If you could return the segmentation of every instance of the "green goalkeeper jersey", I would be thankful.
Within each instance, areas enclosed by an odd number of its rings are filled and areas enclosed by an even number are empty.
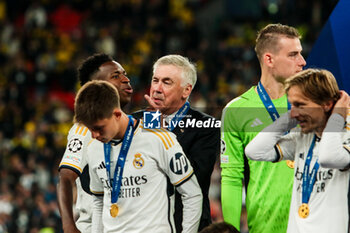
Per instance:
[[[276,163],[255,161],[249,160],[244,153],[244,149],[249,142],[255,137],[257,133],[273,122],[269,114],[254,87],[252,88],[239,97],[227,104],[223,111],[222,118],[221,134],[222,144],[221,152],[222,184],[222,204],[224,220],[232,224],[238,229],[240,228],[240,221],[242,201],[242,195],[243,177],[247,187],[246,205],[247,211],[248,225],[250,233],[286,233],[292,191],[293,179],[293,163],[284,161]],[[285,94],[283,97],[272,101],[277,110],[280,115],[287,111],[287,99]]]

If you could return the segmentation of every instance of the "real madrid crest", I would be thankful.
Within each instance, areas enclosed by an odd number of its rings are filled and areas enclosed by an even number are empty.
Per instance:
[[[144,159],[140,156],[143,156],[139,153],[138,153],[134,155],[133,166],[137,169],[141,169],[145,164]]]

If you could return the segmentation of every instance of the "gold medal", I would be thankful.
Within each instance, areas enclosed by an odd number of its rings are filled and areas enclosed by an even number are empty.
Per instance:
[[[301,218],[307,218],[310,212],[310,210],[308,204],[304,203],[299,207],[298,213]]]
[[[294,161],[290,160],[286,160],[286,163],[289,168],[293,169],[294,167]]]
[[[117,204],[115,203],[113,203],[110,208],[110,214],[113,218],[117,217],[119,210],[119,208]]]

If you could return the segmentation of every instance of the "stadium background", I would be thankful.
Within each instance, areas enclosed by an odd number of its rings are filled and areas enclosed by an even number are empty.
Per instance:
[[[88,1],[78,0],[65,1],[59,0],[38,0],[34,1],[0,0],[0,232],[41,233],[62,232],[56,197],[57,168],[63,154],[66,143],[66,136],[72,124],[74,94],[77,88],[76,68],[83,59],[96,52],[104,52],[113,56],[126,69],[135,92],[131,104],[127,106],[126,112],[131,112],[147,106],[142,96],[148,92],[153,62],[162,55],[176,53],[189,57],[191,61],[197,63],[198,81],[190,99],[191,105],[220,119],[222,107],[229,101],[244,92],[260,78],[259,67],[253,48],[257,30],[269,23],[279,22],[297,27],[303,36],[302,42],[305,59],[310,51],[322,27],[338,0],[240,0],[92,0]],[[222,221],[220,201],[220,173],[218,163],[213,174],[210,193],[213,221]],[[242,232],[247,232],[244,218],[242,218]]]

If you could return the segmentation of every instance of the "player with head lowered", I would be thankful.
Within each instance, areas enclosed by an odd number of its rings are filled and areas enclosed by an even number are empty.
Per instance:
[[[74,124],[70,130],[67,138],[68,140],[67,146],[61,162],[59,166],[59,181],[57,189],[59,208],[62,220],[63,231],[71,233],[78,232],[88,233],[91,232],[91,213],[92,200],[89,188],[89,180],[88,167],[85,160],[86,146],[92,140],[90,131],[84,125],[78,124]],[[126,73],[123,67],[117,62],[112,59],[109,55],[103,54],[94,54],[83,61],[78,70],[78,79],[82,85],[91,80],[104,80],[109,82],[115,86],[118,90],[120,95],[120,102],[122,107],[130,102],[133,91]],[[73,210],[73,191],[77,186],[77,194],[76,207],[78,214],[78,219],[75,221]]]
[[[86,84],[79,90],[75,102],[75,121],[87,126],[95,140],[88,145],[87,152],[87,161],[89,165],[90,183],[90,189],[93,194],[93,209],[92,232],[138,232],[142,233],[165,232],[175,232],[173,213],[173,207],[168,190],[168,180],[181,194],[183,206],[183,232],[190,233],[198,232],[199,221],[202,211],[202,194],[191,164],[184,153],[174,134],[164,129],[145,129],[141,120],[136,120],[131,116],[126,115],[120,108],[118,91],[109,82],[94,80]]]

